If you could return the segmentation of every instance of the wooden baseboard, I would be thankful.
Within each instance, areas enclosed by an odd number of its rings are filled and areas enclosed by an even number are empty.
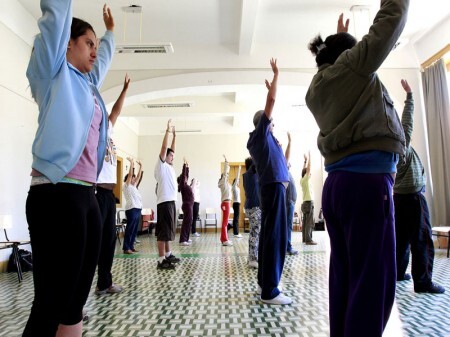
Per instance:
[[[0,261],[0,272],[7,272],[7,269],[8,261]]]

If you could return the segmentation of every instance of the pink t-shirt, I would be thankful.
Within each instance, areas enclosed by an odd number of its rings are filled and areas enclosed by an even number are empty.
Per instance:
[[[66,176],[72,178],[92,183],[96,183],[97,177],[97,154],[99,138],[100,129],[100,125],[103,117],[102,111],[94,94],[94,116],[90,128],[86,145],[80,158],[78,162],[75,166]]]

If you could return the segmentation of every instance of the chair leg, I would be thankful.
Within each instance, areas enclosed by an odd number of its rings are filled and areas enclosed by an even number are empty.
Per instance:
[[[17,271],[18,279],[19,283],[23,280],[23,276],[22,272],[21,267],[19,256],[19,249],[18,245],[14,245],[12,249],[13,249],[13,254],[14,254]]]
[[[450,253],[450,231],[449,234],[447,237],[447,258],[449,257]]]
[[[116,230],[116,234],[119,244],[119,246],[123,245],[121,243],[120,236],[120,232],[121,232],[120,228],[117,228]]]

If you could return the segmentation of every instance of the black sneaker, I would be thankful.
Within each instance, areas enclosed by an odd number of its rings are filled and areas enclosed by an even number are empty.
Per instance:
[[[409,273],[405,273],[403,277],[397,277],[397,281],[406,281],[411,279],[411,275]]]
[[[170,263],[174,264],[177,263],[181,261],[180,258],[175,257],[172,253],[170,256],[165,258],[166,261],[167,259]]]
[[[437,284],[432,282],[428,287],[414,287],[414,291],[417,293],[426,293],[437,294],[441,294],[445,292],[445,288]]]
[[[175,269],[175,265],[173,264],[165,258],[162,262],[158,262],[157,268],[160,269]]]

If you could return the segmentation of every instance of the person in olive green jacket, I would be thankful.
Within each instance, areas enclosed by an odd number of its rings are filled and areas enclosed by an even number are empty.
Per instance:
[[[395,296],[396,276],[393,188],[397,162],[405,154],[405,139],[403,129],[390,97],[376,73],[395,45],[406,23],[409,0],[381,0],[381,6],[368,33],[359,43],[348,32],[348,19],[345,24],[341,14],[338,23],[338,32],[323,41],[319,34],[308,47],[316,57],[318,71],[313,79],[306,96],[306,103],[319,126],[318,147],[325,160],[325,169],[328,173],[322,196],[322,205],[331,244],[329,283],[329,299],[330,337],[381,337],[390,315]]]

